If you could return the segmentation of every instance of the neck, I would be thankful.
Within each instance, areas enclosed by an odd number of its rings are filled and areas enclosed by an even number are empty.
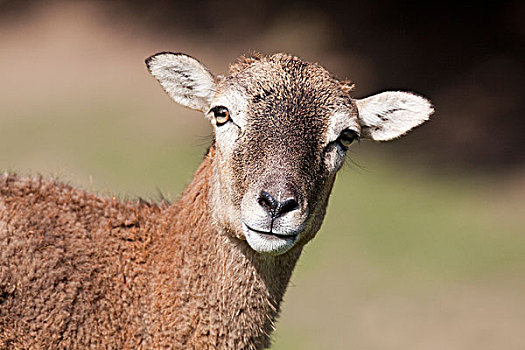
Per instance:
[[[152,333],[159,338],[155,344],[162,344],[161,338],[167,339],[167,343],[185,348],[216,348],[257,349],[269,346],[273,324],[279,312],[279,306],[301,250],[295,249],[282,256],[263,255],[252,250],[245,241],[235,238],[224,229],[217,227],[212,223],[209,204],[210,181],[214,151],[211,149],[197,171],[192,182],[185,191],[179,201],[166,210],[166,221],[156,244],[152,268],[153,276],[151,296],[154,307],[152,322],[156,325]]]

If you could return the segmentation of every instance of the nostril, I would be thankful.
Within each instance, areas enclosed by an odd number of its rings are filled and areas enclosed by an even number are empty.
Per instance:
[[[264,191],[262,191],[259,196],[258,203],[270,213],[273,213],[278,207],[278,202],[268,193]]]
[[[299,209],[299,205],[297,201],[293,198],[290,198],[285,201],[280,203],[277,211],[276,216],[279,216],[292,211]]]

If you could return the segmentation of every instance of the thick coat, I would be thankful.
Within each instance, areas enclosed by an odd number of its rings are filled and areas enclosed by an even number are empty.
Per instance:
[[[211,149],[181,199],[173,205],[120,201],[114,198],[103,198],[55,181],[38,178],[21,178],[11,175],[0,176],[0,349],[83,349],[87,348],[122,349],[160,348],[195,349],[221,348],[225,349],[260,348],[269,345],[269,335],[292,270],[300,251],[290,255],[274,257],[258,255],[243,241],[237,241],[221,233],[210,223],[208,205],[208,193],[213,153]]]

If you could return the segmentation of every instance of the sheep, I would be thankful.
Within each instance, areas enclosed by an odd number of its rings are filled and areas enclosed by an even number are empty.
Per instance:
[[[434,110],[426,98],[407,92],[384,92],[361,100],[350,97],[351,85],[337,79],[320,66],[286,54],[244,56],[231,66],[228,76],[215,76],[199,61],[185,54],[164,52],[146,59],[147,67],[171,98],[182,105],[203,112],[213,126],[215,137],[192,180],[176,203],[150,203],[102,197],[54,180],[5,174],[0,177],[0,349],[142,349],[161,348],[184,349],[262,349],[270,346],[270,338],[290,276],[305,244],[314,238],[322,223],[334,179],[352,142],[364,138],[384,142],[400,136],[427,120]]]

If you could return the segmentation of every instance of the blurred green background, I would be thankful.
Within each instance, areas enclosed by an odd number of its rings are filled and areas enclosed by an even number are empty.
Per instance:
[[[522,2],[498,2],[472,8],[444,3],[409,6],[392,2],[334,2],[324,5],[311,1],[256,1],[248,3],[129,1],[100,2],[0,1],[0,170],[23,174],[40,173],[106,195],[159,200],[160,194],[174,201],[190,179],[211,139],[211,129],[200,113],[184,109],[171,102],[145,68],[143,59],[159,51],[181,51],[198,58],[217,74],[226,74],[228,63],[251,50],[266,53],[284,51],[321,64],[341,78],[351,78],[356,84],[356,98],[387,89],[415,90],[433,99],[437,112],[431,121],[402,139],[388,144],[363,143],[353,146],[349,160],[338,177],[323,227],[314,241],[305,248],[288,289],[274,336],[274,349],[525,349],[525,151],[523,39],[525,7]]]

